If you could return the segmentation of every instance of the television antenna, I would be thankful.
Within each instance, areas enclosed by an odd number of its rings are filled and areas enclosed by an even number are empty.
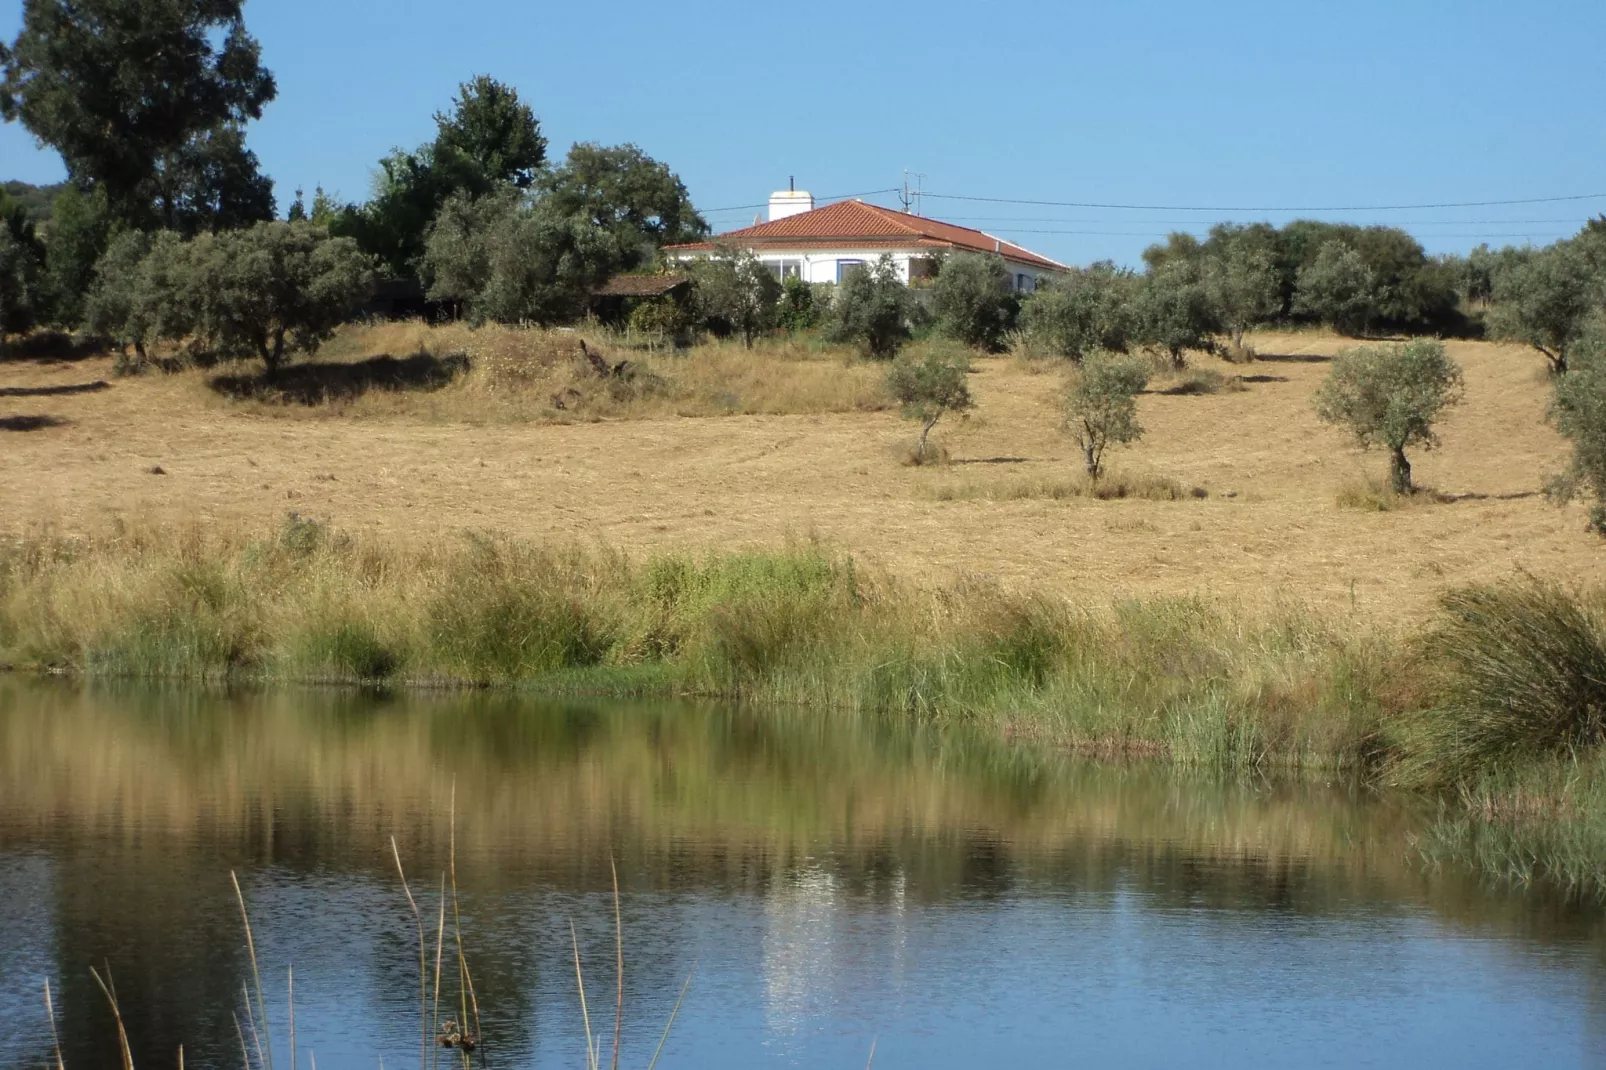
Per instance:
[[[903,173],[904,177],[902,186],[898,193],[903,210],[907,215],[913,209],[913,214],[921,215],[921,206],[920,199],[923,195],[923,181],[927,174],[920,172],[912,172],[906,168]],[[910,181],[911,177],[915,179],[915,187],[911,188]]]

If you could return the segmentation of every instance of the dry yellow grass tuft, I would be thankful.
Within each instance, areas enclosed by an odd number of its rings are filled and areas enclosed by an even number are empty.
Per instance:
[[[1210,490],[1209,500],[1185,503],[988,492],[937,500],[947,485],[1038,486],[1073,480],[1082,471],[1076,449],[1059,431],[1060,374],[1051,362],[1035,375],[1017,358],[976,360],[974,414],[935,431],[951,458],[948,466],[903,467],[910,428],[881,398],[883,368],[801,345],[746,351],[739,346],[709,346],[683,357],[646,355],[645,366],[680,392],[609,404],[604,412],[550,411],[550,390],[500,394],[487,372],[498,346],[516,347],[530,332],[391,324],[348,331],[330,345],[328,360],[352,364],[378,353],[480,354],[481,367],[435,391],[374,391],[328,406],[243,403],[216,395],[203,372],[115,379],[109,358],[0,364],[0,530],[102,531],[117,517],[277,525],[288,510],[404,540],[432,540],[470,528],[557,542],[599,542],[630,552],[781,545],[790,536],[814,534],[905,577],[943,579],[979,572],[1008,586],[1071,593],[1081,599],[1210,593],[1266,605],[1288,596],[1381,618],[1420,617],[1447,586],[1508,577],[1518,570],[1571,582],[1606,582],[1606,545],[1586,531],[1581,507],[1555,508],[1539,493],[1545,474],[1564,464],[1568,447],[1543,421],[1548,392],[1542,358],[1520,347],[1451,341],[1449,351],[1465,368],[1468,397],[1442,424],[1443,448],[1411,455],[1418,479],[1449,502],[1381,513],[1338,505],[1340,488],[1384,473],[1385,458],[1358,453],[1344,434],[1317,421],[1310,398],[1344,340],[1316,333],[1253,335],[1259,360],[1238,366],[1196,356],[1197,367],[1238,375],[1245,390],[1207,394],[1148,393],[1138,400],[1145,439],[1115,456],[1118,467]],[[638,358],[596,337],[607,360]],[[713,419],[677,419],[689,414],[752,413]]]

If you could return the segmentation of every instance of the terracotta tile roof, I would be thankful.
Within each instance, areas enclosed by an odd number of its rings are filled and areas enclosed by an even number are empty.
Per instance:
[[[856,200],[838,202],[778,220],[723,233],[703,242],[669,247],[672,251],[711,251],[729,244],[752,245],[882,247],[931,247],[995,253],[1020,263],[1051,270],[1067,270],[1064,265],[978,230],[872,205]]]
[[[689,281],[688,276],[669,274],[653,275],[617,275],[610,278],[605,284],[593,291],[595,296],[624,297],[657,297],[671,292]]]

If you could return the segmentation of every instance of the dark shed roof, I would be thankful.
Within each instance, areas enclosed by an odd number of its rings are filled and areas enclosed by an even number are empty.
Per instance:
[[[594,295],[600,297],[657,297],[670,293],[690,282],[688,276],[671,274],[655,275],[618,275],[610,279],[601,287],[594,291]]]

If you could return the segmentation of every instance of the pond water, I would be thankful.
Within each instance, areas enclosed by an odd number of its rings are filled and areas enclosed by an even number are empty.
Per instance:
[[[286,969],[293,967],[299,1065],[407,1068],[420,1060],[418,930],[394,868],[392,836],[425,919],[430,969],[454,825],[463,934],[484,1034],[476,1066],[584,1066],[585,1044],[569,925],[575,926],[604,1067],[611,1060],[615,977],[610,859],[618,866],[625,963],[621,1066],[646,1067],[686,976],[693,975],[660,1067],[862,1067],[875,1044],[875,1067],[1072,1066],[1606,1066],[1606,931],[1601,910],[1537,889],[1503,889],[1466,872],[1425,871],[1408,848],[1424,814],[1346,783],[1221,781],[1149,766],[1087,763],[976,739],[806,713],[692,705],[555,703],[484,694],[377,696],[311,689],[239,694],[0,679],[0,1066],[45,1066],[52,1047],[41,985],[50,979],[68,1070],[117,1065],[115,1023],[89,967],[110,970],[138,1067],[202,1066],[241,1066],[242,987],[252,975],[230,873],[237,872],[254,924],[276,1066],[288,1068]],[[458,1001],[448,916],[445,1003]]]

